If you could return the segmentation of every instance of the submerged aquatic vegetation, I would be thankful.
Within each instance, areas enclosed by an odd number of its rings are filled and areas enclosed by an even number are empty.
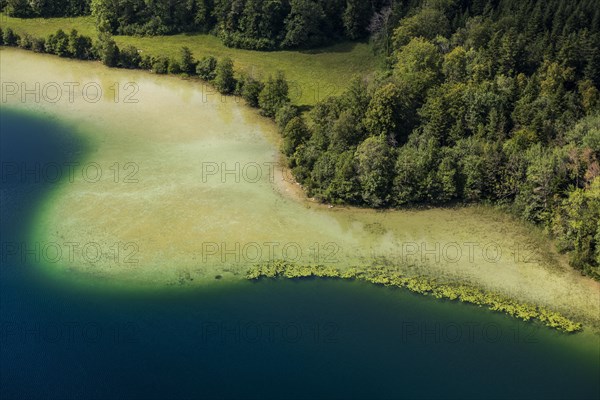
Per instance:
[[[255,280],[263,278],[276,278],[299,279],[314,277],[350,280],[359,280],[390,287],[405,288],[415,293],[426,295],[431,295],[439,299],[457,300],[507,314],[524,321],[537,320],[547,326],[563,332],[571,333],[581,331],[583,324],[573,321],[561,314],[540,306],[519,302],[497,293],[483,291],[477,288],[462,284],[439,283],[432,279],[425,277],[407,277],[398,272],[385,268],[372,267],[368,268],[351,268],[343,271],[334,267],[315,264],[311,265],[302,265],[278,260],[273,262],[253,265],[247,272],[246,279]]]

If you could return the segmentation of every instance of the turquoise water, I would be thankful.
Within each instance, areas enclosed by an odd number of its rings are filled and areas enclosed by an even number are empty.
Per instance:
[[[86,152],[86,144],[77,140],[61,122],[3,109],[0,115],[2,174],[1,190],[0,347],[0,383],[3,398],[449,398],[600,398],[600,344],[597,337],[582,334],[570,336],[470,306],[434,300],[399,290],[385,289],[365,284],[333,281],[272,281],[231,283],[217,282],[209,288],[166,287],[160,290],[116,288],[88,277],[53,275],[40,270],[31,254],[21,252],[36,246],[28,240],[36,211],[58,183],[13,174],[9,166],[60,163],[79,160]]]

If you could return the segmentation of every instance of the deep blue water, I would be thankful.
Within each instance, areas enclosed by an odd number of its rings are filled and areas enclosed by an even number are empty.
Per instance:
[[[18,176],[4,167],[1,186],[0,345],[0,398],[5,399],[70,399],[287,398],[586,398],[600,398],[600,343],[580,335],[566,336],[537,325],[524,323],[474,307],[417,296],[401,290],[386,289],[359,283],[328,281],[281,281],[245,282],[234,285],[218,282],[210,289],[168,288],[158,291],[119,288],[66,277],[57,278],[41,272],[35,262],[13,254],[16,246],[33,246],[29,239],[34,215],[56,184],[44,179]],[[2,166],[75,162],[84,156],[88,147],[57,121],[2,109],[0,114]]]

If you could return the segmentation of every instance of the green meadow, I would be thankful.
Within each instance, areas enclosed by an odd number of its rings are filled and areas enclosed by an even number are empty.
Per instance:
[[[188,46],[196,58],[211,55],[218,58],[229,57],[234,60],[237,71],[246,71],[256,76],[265,78],[279,70],[283,71],[290,83],[290,98],[297,105],[313,105],[320,100],[331,95],[340,94],[354,75],[367,75],[376,69],[379,63],[368,44],[363,42],[346,42],[327,47],[305,51],[288,51],[266,52],[229,48],[223,45],[217,37],[205,34],[180,34],[171,36],[145,37],[115,36],[115,40],[120,47],[132,45],[138,48],[143,54],[173,56],[177,56],[182,46]],[[93,17],[20,19],[9,17],[0,13],[0,27],[4,29],[9,27],[19,34],[27,33],[37,37],[45,37],[59,29],[67,31],[75,29],[80,33],[95,38],[96,32]]]

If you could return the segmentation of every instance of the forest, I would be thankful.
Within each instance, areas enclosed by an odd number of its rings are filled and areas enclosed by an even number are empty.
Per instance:
[[[369,82],[357,78],[345,94],[322,101],[304,118],[298,117],[289,121],[283,130],[285,152],[296,177],[311,195],[327,202],[375,207],[402,207],[428,204],[441,205],[459,202],[492,202],[506,207],[526,220],[542,226],[556,238],[561,250],[572,252],[571,264],[585,273],[600,278],[600,94],[600,8],[597,1],[503,1],[471,2],[463,9],[452,1],[428,2],[411,10],[387,31],[378,32],[372,39],[387,54],[388,68]]]
[[[357,39],[367,36],[372,15],[383,6],[384,0],[331,0],[325,1],[303,0],[149,0],[5,0],[0,6],[12,17],[32,17],[69,16],[93,14],[98,25],[111,34],[134,35],[162,35],[183,32],[210,32],[220,37],[227,46],[259,50],[271,50],[283,48],[307,48],[345,39]]]
[[[571,265],[587,274],[600,278],[600,93],[600,7],[598,1],[501,1],[463,2],[464,8],[451,1],[428,2],[411,10],[387,31],[378,32],[372,39],[387,54],[388,68],[369,82],[357,78],[343,96],[329,98],[316,106],[305,118],[299,117],[289,121],[283,130],[285,152],[296,177],[311,195],[327,202],[375,207],[397,207],[452,204],[458,202],[490,202],[504,206],[526,220],[542,226],[555,237],[561,250],[571,252]]]
[[[173,1],[101,0],[64,2],[64,15],[92,12],[101,28],[98,41],[62,32],[45,39],[19,38],[6,30],[2,35],[2,43],[77,58],[98,58],[110,66],[148,69],[155,72],[193,75],[212,82],[220,92],[239,95],[277,123],[283,135],[283,151],[294,175],[310,196],[324,202],[378,208],[437,206],[482,202],[497,205],[552,234],[561,251],[569,253],[572,267],[600,280],[600,22],[599,0],[437,0],[419,1],[207,0]],[[356,77],[342,95],[325,99],[308,111],[300,110],[289,102],[287,83],[283,75],[269,77],[266,81],[233,69],[234,61],[206,56],[198,60],[184,47],[178,59],[141,57],[135,48],[118,49],[110,34],[164,34],[184,31],[207,31],[219,36],[227,45],[253,49],[270,49],[317,46],[326,42],[367,37],[386,65],[369,77]],[[53,2],[9,0],[2,5],[11,15],[54,15]]]
[[[90,0],[0,0],[0,9],[11,16],[21,18],[46,17],[71,17],[83,15],[88,15],[90,12]]]

